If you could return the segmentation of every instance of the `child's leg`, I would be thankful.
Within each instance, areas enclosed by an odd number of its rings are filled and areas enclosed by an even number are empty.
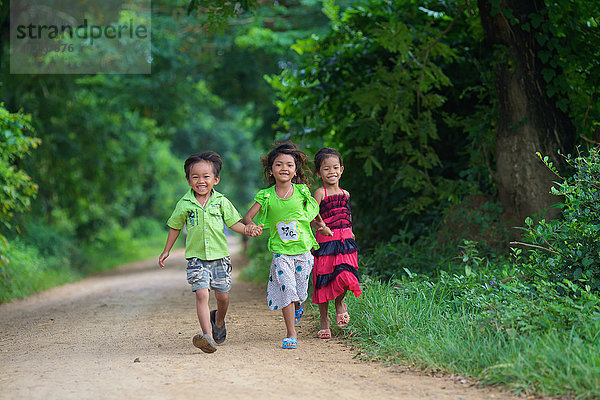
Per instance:
[[[225,317],[228,309],[229,301],[229,292],[221,293],[215,292],[215,296],[217,303],[217,311],[215,319],[215,324],[219,329],[224,325],[225,321]]]
[[[293,302],[285,306],[282,310],[283,316],[286,326],[286,337],[291,338],[296,338],[297,336],[295,325],[295,315],[294,317],[295,307]]]
[[[328,315],[328,306],[329,302],[323,302],[325,303],[320,303],[318,304],[320,315],[320,325],[321,329],[326,329],[330,328],[330,323]]]
[[[211,334],[210,313],[208,304],[209,296],[209,289],[199,289],[195,291],[196,297],[196,303],[198,319],[203,333],[206,334]]]
[[[346,292],[345,290],[342,294],[335,298],[334,304],[335,304],[336,313],[339,314],[346,312],[346,310],[344,306],[344,302],[343,302]]]

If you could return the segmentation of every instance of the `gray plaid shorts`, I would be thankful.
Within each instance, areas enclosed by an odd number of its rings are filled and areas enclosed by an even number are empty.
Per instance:
[[[192,292],[201,289],[209,289],[213,288],[217,293],[225,293],[231,290],[231,275],[232,268],[230,256],[215,260],[203,260],[196,258],[192,258],[188,259],[187,268],[187,279],[192,287]]]

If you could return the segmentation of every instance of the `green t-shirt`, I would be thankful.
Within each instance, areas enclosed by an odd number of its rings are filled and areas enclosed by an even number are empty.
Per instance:
[[[212,194],[204,209],[195,197],[192,188],[179,200],[167,224],[171,228],[181,230],[186,225],[188,233],[186,241],[185,258],[191,258],[196,257],[202,260],[214,260],[229,256],[229,251],[224,231],[224,224],[229,227],[241,220],[240,214],[227,198],[213,189]]]
[[[287,255],[295,255],[304,253],[318,247],[309,223],[317,216],[319,210],[318,203],[311,195],[307,186],[302,184],[293,184],[293,192],[289,199],[281,199],[275,192],[275,185],[259,191],[255,197],[255,201],[261,205],[258,217],[258,224],[265,224],[265,228],[270,229],[268,248],[270,252]]]

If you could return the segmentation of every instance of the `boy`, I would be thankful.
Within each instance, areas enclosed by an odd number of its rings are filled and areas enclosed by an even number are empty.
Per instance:
[[[228,199],[212,188],[220,182],[219,174],[222,166],[221,157],[216,152],[209,151],[190,156],[185,162],[184,167],[188,183],[191,188],[179,201],[167,223],[170,229],[164,251],[159,257],[159,266],[164,269],[164,263],[184,224],[187,226],[188,236],[186,240],[187,278],[196,296],[196,304],[198,319],[203,333],[193,336],[193,345],[208,353],[213,353],[216,349],[208,332],[211,327],[212,337],[217,344],[224,343],[226,336],[225,317],[229,302],[229,291],[231,287],[231,263],[223,223],[236,232],[250,236],[258,236],[262,232],[259,226],[241,224],[242,217]],[[209,311],[208,304],[211,286],[215,291],[217,310]]]

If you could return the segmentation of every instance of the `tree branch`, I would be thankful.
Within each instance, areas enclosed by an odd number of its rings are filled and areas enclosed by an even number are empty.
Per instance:
[[[536,248],[547,251],[554,254],[561,255],[561,254],[553,250],[540,246],[526,243],[515,241],[511,241],[510,244],[522,245],[523,246]]]

